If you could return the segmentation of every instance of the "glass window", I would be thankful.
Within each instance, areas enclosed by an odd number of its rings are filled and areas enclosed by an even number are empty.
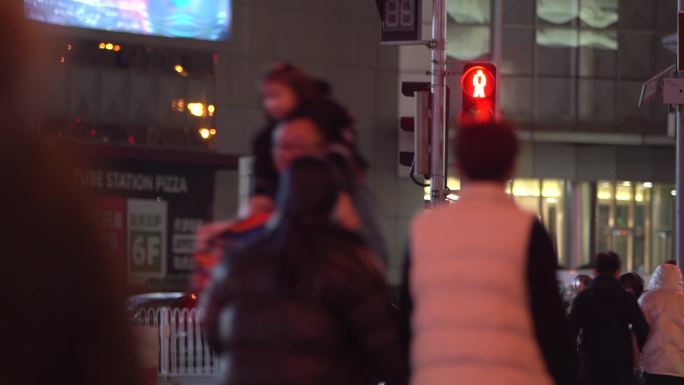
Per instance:
[[[618,109],[618,124],[625,126],[634,126],[643,127],[649,125],[653,115],[652,110],[653,112],[652,106],[648,106],[638,107],[638,100],[642,84],[641,82],[628,81],[621,81],[618,86],[618,97],[617,101]]]
[[[619,12],[620,24],[622,29],[633,29],[642,30],[655,28],[656,18],[656,10],[658,1],[630,0],[620,0],[619,5]]]
[[[610,243],[609,243],[611,232],[611,214],[610,216],[611,206],[604,201],[600,201],[596,209],[597,221],[597,252],[605,251],[610,249]]]
[[[491,0],[449,0],[447,3],[447,10],[448,16],[456,22],[462,24],[481,24],[490,23],[492,11],[491,10]]]
[[[615,92],[616,82],[612,80],[607,81],[603,80],[597,80],[579,79],[579,105],[578,111],[580,120],[589,122],[612,123],[615,121]]]
[[[617,70],[617,51],[590,47],[580,47],[579,52],[579,75],[583,77],[600,77],[615,78]]]
[[[654,106],[637,107],[642,82],[676,61],[674,55],[661,45],[661,39],[676,32],[676,0],[653,1],[635,0],[518,0],[504,2],[504,23],[501,74],[532,77],[532,122],[543,128],[572,129],[576,124],[580,130],[613,130],[617,126],[619,130],[627,132],[642,132],[665,127],[665,116],[661,107],[656,118]],[[523,123],[529,123],[526,93],[517,90],[501,96],[500,105],[508,117]],[[509,79],[510,87],[528,86],[523,79]],[[527,26],[533,27],[533,42],[528,44],[530,35],[526,31]],[[577,78],[599,80],[606,82],[574,82]],[[481,53],[481,49],[476,52],[458,52],[464,56],[472,56]],[[533,23],[529,24],[530,7],[534,12]],[[562,128],[563,123],[570,123],[573,127]]]
[[[528,75],[533,73],[533,56],[534,30],[529,28],[522,28],[504,27],[503,35],[501,74],[511,74]]]
[[[512,192],[516,202],[523,209],[541,216],[540,209],[540,192],[541,184],[539,179],[517,179],[513,181]]]
[[[652,2],[657,9],[657,18],[656,25],[659,31],[665,31],[663,32],[674,33],[677,29],[677,0],[670,0],[662,1],[658,1]]]
[[[583,29],[579,31],[578,38],[579,38],[578,45],[581,47],[589,47],[606,50],[618,50],[618,36],[615,31],[607,30]]]
[[[657,73],[676,63],[676,55],[662,44],[657,44],[656,53],[656,65],[655,69]],[[662,39],[670,35],[670,33],[661,33],[657,35],[657,41],[662,43]]]
[[[523,77],[501,76],[499,80],[501,84],[497,91],[500,92],[500,109],[507,118],[519,121],[532,121],[532,100],[533,82],[531,77]]]
[[[488,59],[491,49],[491,28],[487,25],[460,25],[450,19],[448,23],[447,38],[449,43],[447,46],[447,52],[448,56],[461,60],[465,60]]]
[[[540,183],[538,179],[517,179],[513,181],[513,194],[517,197],[540,197]]]
[[[537,16],[540,22],[544,24],[563,25],[569,26],[576,24],[576,20],[579,15],[579,0],[537,0]]]
[[[673,186],[663,185],[655,185],[650,182],[642,182],[624,181],[612,182],[604,181],[597,184],[597,196],[598,200],[596,210],[597,219],[596,240],[597,251],[613,250],[623,258],[624,270],[635,271],[641,273],[650,273],[660,263],[671,258],[673,245],[672,232],[674,217],[674,201],[671,190]]]
[[[612,201],[613,197],[613,184],[609,182],[599,182],[597,188],[597,196],[598,200],[603,201]]]
[[[577,74],[577,47],[579,39],[578,32],[576,29],[548,27],[538,29],[536,33],[537,55],[536,59],[538,75],[555,76],[573,76]]]
[[[645,262],[645,254],[646,240],[645,233],[648,207],[643,202],[644,195],[643,191],[639,192],[637,187],[636,203],[634,215],[634,226],[633,233],[634,237],[633,244],[633,259],[632,270],[641,273],[645,273],[646,269]],[[643,200],[639,203],[639,197]]]
[[[618,0],[581,0],[580,5],[579,16],[582,26],[588,26],[594,28],[606,28],[615,25],[620,17],[618,13]]]
[[[563,191],[564,184],[562,180],[552,179],[546,179],[542,181],[542,201],[541,214],[543,222],[549,233],[553,241],[559,256],[559,263],[564,266],[567,262],[564,245],[564,235],[563,231],[564,225],[564,219],[563,200],[564,196]]]
[[[561,198],[563,194],[562,195],[563,184],[562,180],[552,179],[545,179],[543,182],[542,193],[542,197],[550,199],[556,199]]]
[[[652,206],[652,240],[651,245],[652,251],[650,265],[652,270],[658,265],[670,259],[674,258],[674,221],[675,203],[673,194],[673,186],[667,185],[654,185],[652,192],[652,197],[653,201]]]
[[[618,62],[620,78],[629,79],[646,80],[655,74],[654,59],[656,39],[654,33],[628,32],[621,32],[619,38],[620,51],[618,51],[619,63]]]
[[[503,1],[504,8],[503,12],[504,24],[520,24],[529,25],[534,22],[534,0],[517,0],[513,1]]]
[[[621,202],[631,202],[633,198],[632,189],[632,183],[627,181],[623,182],[617,183],[615,197],[616,201]]]
[[[576,104],[576,96],[575,79],[571,78],[539,78],[537,84],[537,119],[543,121],[575,121],[575,113],[574,108]]]

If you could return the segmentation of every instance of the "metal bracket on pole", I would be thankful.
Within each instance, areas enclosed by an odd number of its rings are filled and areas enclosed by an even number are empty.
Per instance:
[[[436,43],[432,40],[412,40],[408,41],[384,41],[380,43],[380,45],[385,46],[404,46],[419,45],[423,45],[431,49],[434,45]]]

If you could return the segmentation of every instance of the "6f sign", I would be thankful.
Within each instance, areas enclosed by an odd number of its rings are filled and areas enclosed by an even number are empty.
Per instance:
[[[127,227],[128,249],[128,269],[129,277],[133,280],[139,279],[143,281],[149,278],[156,278],[165,276],[166,272],[167,211],[167,203],[162,201],[138,199],[128,199],[127,204]]]
[[[412,41],[420,40],[421,18],[420,9],[421,11],[421,4],[420,0],[377,0],[381,15],[382,21],[382,42]]]

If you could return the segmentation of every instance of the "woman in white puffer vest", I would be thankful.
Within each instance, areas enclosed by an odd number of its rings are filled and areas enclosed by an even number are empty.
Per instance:
[[[644,385],[662,384],[675,385],[684,383],[684,295],[682,283],[682,273],[676,265],[664,264],[657,267],[651,279],[648,292],[641,297],[639,303],[651,328],[649,335],[643,350],[642,357],[645,375]]]

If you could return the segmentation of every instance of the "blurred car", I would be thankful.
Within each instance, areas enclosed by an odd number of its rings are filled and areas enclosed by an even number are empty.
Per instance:
[[[127,303],[127,307],[129,314],[134,315],[142,310],[146,311],[154,309],[167,308],[173,309],[182,308],[194,309],[197,305],[197,296],[195,293],[173,292],[165,292],[163,293],[148,293],[136,295],[129,297]]]

